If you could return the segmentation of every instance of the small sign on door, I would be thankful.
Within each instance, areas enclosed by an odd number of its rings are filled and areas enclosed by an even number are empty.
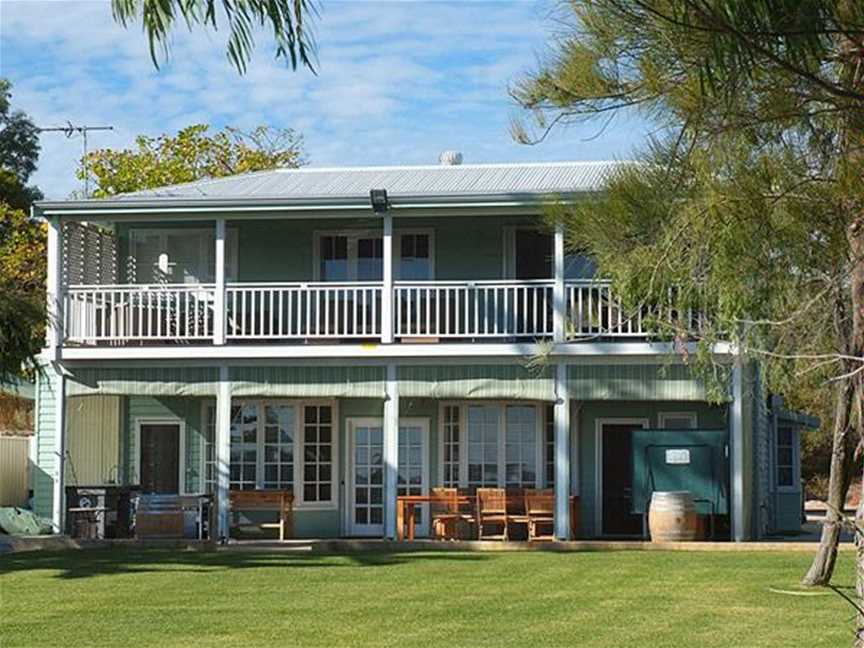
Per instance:
[[[667,449],[665,452],[665,460],[666,464],[681,465],[686,465],[690,464],[690,453],[689,449]]]

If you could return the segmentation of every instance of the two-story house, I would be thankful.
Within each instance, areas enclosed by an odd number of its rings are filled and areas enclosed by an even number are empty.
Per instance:
[[[625,313],[590,259],[566,253],[563,232],[546,230],[540,217],[550,201],[575,201],[598,190],[617,162],[282,169],[138,192],[99,200],[42,201],[34,211],[48,221],[50,332],[37,394],[38,464],[34,508],[63,529],[65,483],[134,483],[143,493],[214,493],[220,538],[229,535],[229,492],[244,489],[291,489],[294,494],[294,534],[299,537],[395,537],[397,496],[424,493],[433,487],[554,488],[556,538],[642,536],[643,519],[634,513],[632,429],[725,430],[727,471],[713,477],[726,495],[726,536],[738,541],[797,524],[800,496],[798,421],[763,397],[757,373],[722,342],[712,352],[734,369],[727,402],[710,404],[705,387],[669,343],[648,339],[639,317]]]

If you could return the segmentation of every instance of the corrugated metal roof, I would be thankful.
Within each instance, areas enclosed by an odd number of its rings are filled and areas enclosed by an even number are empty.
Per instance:
[[[238,199],[287,199],[366,198],[372,188],[385,188],[390,196],[415,196],[540,195],[580,193],[601,190],[604,180],[616,169],[628,162],[569,162],[415,166],[279,169],[187,183],[114,196],[112,200],[192,199],[215,200]]]

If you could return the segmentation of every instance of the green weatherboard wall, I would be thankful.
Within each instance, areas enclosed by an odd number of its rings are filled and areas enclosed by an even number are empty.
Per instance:
[[[237,280],[248,282],[277,281],[310,281],[314,276],[314,249],[315,233],[351,230],[380,231],[382,226],[379,218],[344,220],[338,219],[300,220],[233,220],[228,222],[228,230],[236,230],[238,254]],[[435,278],[445,280],[474,279],[500,279],[503,275],[502,255],[504,251],[505,232],[508,227],[537,225],[537,218],[479,216],[475,217],[417,218],[396,218],[395,230],[397,234],[401,231],[421,229],[433,231]],[[119,248],[118,259],[120,280],[125,281],[124,265],[129,253],[129,229],[207,228],[212,225],[207,220],[167,223],[123,223],[118,225]]]

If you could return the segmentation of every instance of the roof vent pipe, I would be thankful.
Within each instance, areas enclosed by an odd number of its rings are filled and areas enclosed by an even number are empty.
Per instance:
[[[463,161],[462,153],[457,151],[448,150],[442,152],[439,156],[439,164],[443,166],[450,166],[461,165]]]

